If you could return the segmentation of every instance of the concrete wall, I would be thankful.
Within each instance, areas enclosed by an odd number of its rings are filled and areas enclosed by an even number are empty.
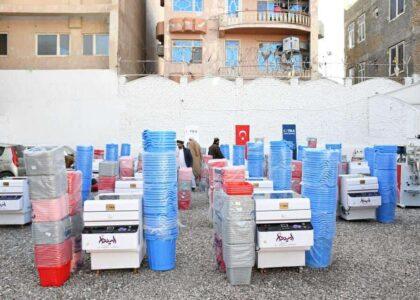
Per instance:
[[[151,76],[125,83],[120,82],[115,72],[108,70],[65,71],[3,71],[0,75],[0,142],[31,144],[64,144],[72,146],[87,143],[102,148],[106,142],[129,142],[138,150],[141,145],[141,132],[145,129],[175,130],[179,137],[183,137],[185,126],[192,125],[199,126],[202,146],[209,146],[214,136],[220,137],[222,143],[234,144],[234,124],[251,124],[251,138],[264,137],[268,140],[281,139],[281,125],[288,123],[296,123],[299,144],[304,144],[308,136],[318,137],[320,144],[342,142],[350,153],[354,146],[385,142],[401,142],[416,132],[420,133],[418,122],[420,118],[419,112],[397,100],[378,101],[369,97],[399,89],[401,85],[392,81],[380,79],[368,81],[352,87],[345,87],[327,80],[303,82],[296,87],[286,82],[273,79],[258,79],[244,84],[240,79],[237,83],[218,78],[210,78],[179,84],[161,77]]]

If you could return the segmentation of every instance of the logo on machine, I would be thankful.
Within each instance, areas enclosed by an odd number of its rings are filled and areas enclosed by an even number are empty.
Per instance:
[[[2,201],[4,202],[0,202],[0,208],[4,208],[7,207],[7,206],[6,202]]]
[[[113,239],[109,239],[102,236],[100,236],[99,239],[99,244],[104,244],[109,245],[116,244],[117,242],[117,241],[114,235],[112,238]]]
[[[281,233],[278,233],[277,235],[276,242],[284,242],[288,243],[290,241],[294,241],[294,237],[292,233],[291,232],[289,236],[282,236]]]
[[[361,198],[361,202],[362,204],[366,204],[371,202],[370,198],[365,199]]]

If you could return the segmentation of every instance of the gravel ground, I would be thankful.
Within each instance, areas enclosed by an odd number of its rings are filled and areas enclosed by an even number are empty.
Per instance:
[[[65,298],[88,299],[147,299],[151,298],[168,299],[198,298],[203,299],[268,299],[291,298],[363,298],[420,299],[420,209],[397,209],[397,221],[391,225],[380,224],[372,221],[364,222],[351,222],[338,221],[333,263],[330,268],[323,270],[304,269],[300,274],[296,269],[273,269],[264,274],[254,270],[251,286],[231,287],[224,275],[215,270],[212,251],[212,231],[207,220],[207,200],[204,194],[195,193],[192,210],[180,213],[180,220],[183,225],[178,243],[176,270],[162,273],[154,272],[147,268],[145,261],[137,275],[130,270],[104,271],[98,276],[90,270],[89,256],[85,255],[85,264],[82,270],[76,274],[61,288],[41,288],[38,284],[37,274],[34,266],[30,227],[0,227],[0,299],[61,299]]]

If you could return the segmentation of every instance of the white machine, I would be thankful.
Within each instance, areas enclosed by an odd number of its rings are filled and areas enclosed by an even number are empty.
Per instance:
[[[398,206],[403,207],[420,207],[420,146],[411,145],[406,147],[405,148],[405,158],[398,165],[398,181],[399,193]]]
[[[115,193],[123,193],[136,194],[142,197],[143,193],[143,181],[139,179],[133,178],[123,178],[125,179],[116,181],[115,186]]]
[[[20,177],[13,177],[0,180],[0,225],[23,225],[31,222],[31,205],[29,195],[28,183],[26,178]]]
[[[273,181],[267,180],[249,180],[246,182],[248,182],[253,185],[254,189],[254,194],[259,193],[268,192],[272,192],[273,190]]]
[[[340,210],[339,208],[340,215],[343,219],[348,220],[376,219],[376,210],[381,204],[381,197],[378,191],[379,187],[377,177],[373,177],[360,175],[345,175],[340,177],[341,179],[341,185]]]
[[[311,222],[311,217],[310,200],[307,198],[302,198],[297,194],[292,191],[275,191],[277,192],[258,193],[254,193],[256,208],[257,240],[257,267],[261,269],[267,268],[290,267],[301,267],[305,266],[305,251],[309,250],[314,242],[313,228]]]
[[[365,161],[353,161],[349,163],[349,174],[355,174],[370,175],[370,169],[368,163]]]
[[[129,268],[138,269],[145,255],[145,248],[143,237],[142,202],[138,195],[118,194],[101,194],[94,200],[89,200],[84,203],[84,228],[82,236],[82,249],[91,254],[91,270],[112,269],[120,269]]]

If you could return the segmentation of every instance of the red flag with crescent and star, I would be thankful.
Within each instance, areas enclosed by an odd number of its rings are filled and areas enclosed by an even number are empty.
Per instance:
[[[248,143],[250,139],[250,125],[236,125],[236,145],[246,145],[247,141]]]

